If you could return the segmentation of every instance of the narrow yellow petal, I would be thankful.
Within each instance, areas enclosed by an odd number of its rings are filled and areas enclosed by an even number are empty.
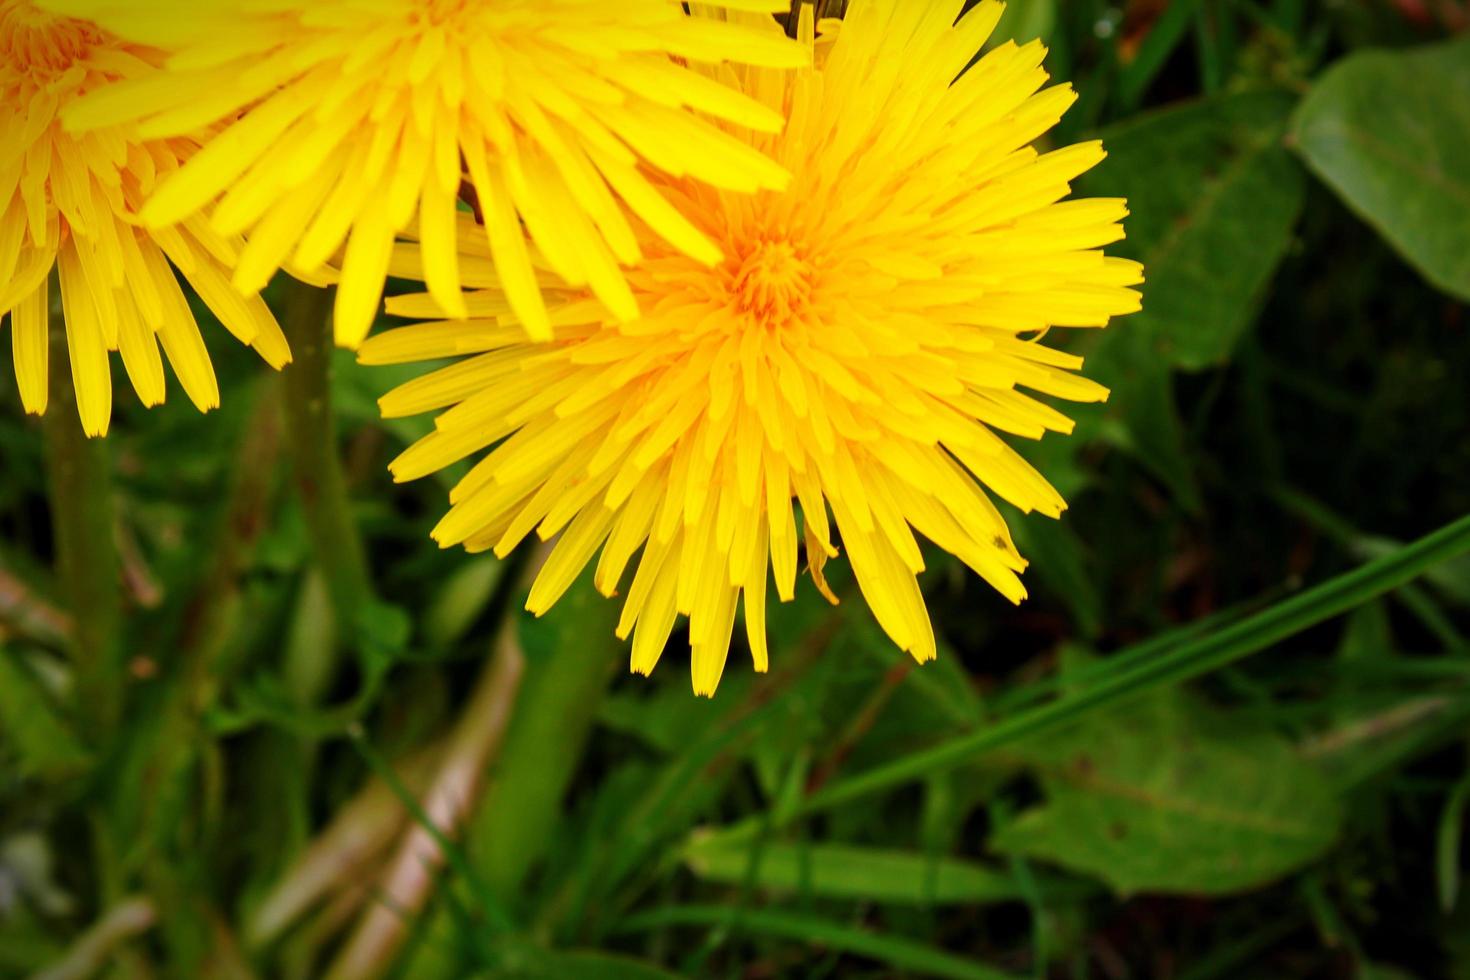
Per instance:
[[[69,239],[57,253],[68,350],[78,412],[85,433],[90,437],[105,436],[110,423],[112,392],[107,346],[94,297],[95,292],[88,280],[74,241]]]
[[[49,280],[43,279],[38,287],[18,303],[11,312],[11,326],[14,367],[23,407],[27,413],[43,415],[48,405],[49,321]]]

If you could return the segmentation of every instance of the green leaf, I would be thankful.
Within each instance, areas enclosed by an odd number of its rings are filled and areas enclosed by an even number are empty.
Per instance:
[[[1436,588],[1444,597],[1462,606],[1470,606],[1470,556],[1463,556],[1458,559],[1447,562],[1425,574],[1425,581]],[[1401,546],[1401,542],[1391,538],[1375,536],[1360,536],[1352,542],[1353,551],[1366,558],[1375,558],[1388,553]]]
[[[1303,183],[1300,168],[1281,144],[1293,100],[1285,94],[1271,91],[1229,95],[1150,113],[1101,132],[1109,157],[1078,183],[1081,196],[1127,197],[1130,215],[1125,224],[1127,238],[1109,251],[1143,262],[1147,278],[1142,311],[1121,320],[1099,335],[1097,355],[1105,355],[1109,337],[1142,336],[1155,357],[1184,370],[1198,370],[1224,362],[1253,320],[1265,288],[1288,247],[1302,203]],[[1108,364],[1116,397],[1126,397],[1126,363]]]
[[[1038,39],[1047,44],[1056,27],[1056,0],[1021,0],[1006,5],[1001,17],[986,44],[986,49],[992,49],[1007,41],[1023,44]]]
[[[1326,72],[1297,110],[1293,126],[1294,139],[1307,165],[1432,284],[1463,299],[1470,299],[1470,132],[1470,42],[1469,38],[1407,51],[1372,51],[1349,55]]]
[[[1470,801],[1470,774],[1461,779],[1452,792],[1441,816],[1437,837],[1436,858],[1436,874],[1440,906],[1444,912],[1449,913],[1456,907],[1461,880],[1461,859],[1463,827],[1467,805]]]
[[[836,951],[868,957],[901,969],[952,980],[1016,980],[1011,975],[920,943],[815,916],[783,909],[754,910],[716,906],[687,905],[661,908],[629,917],[620,925],[619,932],[634,932],[680,925],[732,929],[822,946]]]
[[[937,904],[1018,901],[1024,898],[1020,886],[1010,874],[966,861],[902,851],[827,844],[756,843],[705,830],[691,836],[681,856],[690,869],[702,879],[741,886],[749,879],[758,888],[831,898],[866,900],[897,904]]]
[[[1215,714],[1191,698],[1177,694],[1153,698],[1021,746],[1020,757],[1040,772],[1048,800],[1001,829],[991,840],[997,850],[1044,860],[1100,878],[1122,894],[1141,891],[1223,895],[1268,883],[1316,858],[1334,842],[1341,822],[1341,809],[1327,779],[1279,735]]]
[[[494,596],[503,578],[507,563],[491,556],[481,556],[466,561],[436,590],[436,599],[423,615],[422,630],[426,642],[435,648],[446,648],[464,638]]]
[[[1466,516],[1381,558],[1275,604],[1255,614],[1200,635],[1186,630],[1181,637],[1143,643],[1110,657],[1106,674],[1066,695],[832,783],[807,798],[799,809],[778,815],[784,820],[832,808],[907,782],[952,769],[990,752],[1066,726],[1092,712],[1120,703],[1139,694],[1197,677],[1235,662],[1405,584],[1436,565],[1470,552],[1470,516]]]
[[[77,774],[89,764],[89,755],[72,730],[56,713],[49,695],[41,686],[34,674],[10,651],[0,650],[0,731],[14,748],[19,758],[22,774],[59,778]]]
[[[1100,377],[1127,377],[1124,381],[1111,381],[1117,393],[1113,399],[1122,424],[1104,427],[1101,434],[1106,440],[1127,450],[1148,470],[1166,486],[1184,509],[1198,513],[1203,506],[1195,476],[1196,467],[1186,446],[1184,426],[1176,406],[1173,375],[1168,364],[1149,350],[1149,338],[1143,334],[1119,337],[1106,353],[1106,357],[1115,357],[1127,364],[1118,376],[1108,369],[1108,360],[1091,359],[1090,364]]]
[[[1086,357],[1086,373],[1113,391],[1105,410],[1078,409],[1073,451],[1102,435],[1131,452],[1190,511],[1201,507],[1182,424],[1174,405],[1171,370],[1197,371],[1226,361],[1253,321],[1271,276],[1287,251],[1302,204],[1303,182],[1300,167],[1281,144],[1293,100],[1283,93],[1265,91],[1212,98],[1139,116],[1100,133],[1109,157],[1077,183],[1079,196],[1127,198],[1130,214],[1124,223],[1127,238],[1108,250],[1144,263],[1143,310],[1116,321],[1106,330],[1076,337],[1075,350]]]
[[[1345,660],[1368,660],[1391,656],[1394,648],[1387,608],[1383,601],[1374,601],[1359,608],[1348,617],[1337,655]]]

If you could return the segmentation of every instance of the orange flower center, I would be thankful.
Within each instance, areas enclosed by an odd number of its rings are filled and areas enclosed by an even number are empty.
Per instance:
[[[77,63],[86,60],[93,48],[105,43],[105,34],[89,22],[54,16],[38,10],[25,0],[0,0],[0,67],[5,75],[28,77],[31,81],[43,84],[61,77]]]
[[[767,326],[778,326],[803,313],[811,297],[815,272],[814,268],[797,247],[784,240],[767,240],[758,242],[742,257],[730,288],[733,300],[737,308]]]

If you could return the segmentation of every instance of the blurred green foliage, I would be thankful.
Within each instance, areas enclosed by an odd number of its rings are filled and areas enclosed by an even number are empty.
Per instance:
[[[612,604],[582,582],[542,621],[518,612],[531,553],[503,562],[437,550],[428,537],[452,473],[400,488],[384,465],[431,423],[378,420],[374,399],[405,374],[336,360],[330,415],[345,496],[333,529],[294,490],[320,460],[291,439],[304,373],[274,379],[206,328],[226,404],[207,419],[177,401],[152,412],[124,406],[105,448],[125,605],[110,689],[121,710],[98,708],[98,675],[72,653],[109,610],[64,606],[41,426],[22,417],[12,388],[0,391],[0,977],[341,977],[348,935],[392,900],[384,869],[431,871],[367,974],[407,978],[930,977],[1470,977],[1463,824],[1470,795],[1470,479],[1470,315],[1470,49],[1463,3],[1286,0],[1014,0],[996,39],[1043,37],[1052,71],[1081,94],[1055,142],[1102,136],[1110,155],[1078,192],[1129,198],[1128,239],[1115,250],[1146,263],[1145,312],[1070,341],[1114,397],[1078,412],[1077,434],[1024,447],[1074,505],[1060,523],[1012,516],[1034,597],[1014,610],[945,555],[931,553],[924,585],[942,642],[939,661],[918,669],[891,647],[856,598],[830,608],[810,589],[770,612],[772,673],[754,676],[738,647],[715,700],[694,700],[675,643],[651,680],[627,676]],[[399,851],[464,745],[486,757],[446,798],[464,820],[432,869]],[[371,583],[352,580],[355,541],[363,541]],[[285,313],[299,301],[279,282],[268,298]]]

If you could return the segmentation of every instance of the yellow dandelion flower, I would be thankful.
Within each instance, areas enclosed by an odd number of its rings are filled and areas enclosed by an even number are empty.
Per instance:
[[[234,284],[247,293],[259,290],[284,263],[311,272],[325,268],[344,245],[335,320],[338,343],[354,347],[365,337],[379,308],[396,234],[415,226],[423,239],[423,278],[445,314],[464,317],[456,215],[464,169],[483,213],[487,241],[508,300],[534,337],[550,337],[550,326],[524,233],[559,278],[591,289],[618,318],[632,320],[639,310],[619,267],[639,261],[643,246],[618,201],[682,253],[709,267],[722,259],[718,246],[672,208],[641,164],[738,192],[784,187],[790,176],[751,146],[690,109],[755,130],[774,131],[782,118],[770,108],[677,61],[794,66],[807,57],[798,44],[731,23],[691,17],[669,0],[318,0],[308,3],[280,0],[45,0],[54,8],[96,17],[121,34],[171,49],[169,77],[124,83],[99,93],[67,114],[67,125],[82,131],[128,119],[153,136],[174,135],[246,110],[157,191],[142,213],[149,225],[169,224],[210,206],[215,230],[249,238]],[[719,0],[713,5],[747,11],[785,9],[787,0]]]
[[[145,406],[165,399],[165,380],[159,343],[190,399],[203,411],[219,405],[219,390],[198,326],[172,268],[177,268],[231,332],[278,369],[290,360],[286,340],[262,300],[242,298],[228,283],[238,244],[198,218],[144,229],[135,214],[158,182],[179,171],[198,145],[186,137],[142,140],[123,126],[105,126],[81,136],[65,132],[57,117],[89,92],[122,79],[156,79],[159,56],[154,50],[119,40],[93,24],[45,13],[26,0],[0,0],[0,317],[9,314],[15,372],[26,411],[42,414],[48,402],[49,278],[54,267],[58,275],[72,375],[81,421],[88,436],[107,433],[112,403],[109,351],[119,351],[131,382]]]
[[[1000,3],[983,2],[955,23],[961,4],[860,0],[809,71],[736,71],[742,88],[788,118],[781,135],[741,134],[796,175],[788,190],[749,197],[712,190],[687,179],[653,178],[727,258],[708,268],[644,234],[647,261],[629,277],[644,318],[620,324],[585,290],[566,290],[550,305],[554,342],[525,342],[482,249],[465,253],[486,288],[467,297],[470,323],[425,322],[385,332],[361,348],[365,364],[462,357],[387,394],[380,405],[387,417],[442,410],[434,431],[391,464],[398,480],[414,479],[489,448],[451,494],[452,507],[433,533],[440,543],[506,554],[531,532],[560,538],[532,587],[527,609],[543,614],[597,554],[595,585],[612,597],[641,548],[617,632],[633,635],[632,668],[651,671],[679,615],[688,616],[694,690],[711,695],[722,675],[740,597],[756,670],[766,670],[765,605],[769,575],[781,600],[793,598],[801,541],[816,585],[841,541],[866,602],[893,641],[922,662],[935,656],[936,644],[917,579],[925,564],[915,531],[962,560],[1012,602],[1023,599],[1022,560],[990,495],[1055,518],[1065,502],[997,432],[1029,438],[1072,429],[1070,420],[1026,391],[1077,401],[1101,401],[1107,391],[1075,373],[1082,360],[1037,342],[1049,327],[1097,327],[1138,308],[1142,267],[1099,251],[1122,236],[1123,200],[1063,200],[1072,180],[1105,156],[1095,141],[1040,154],[1029,145],[1056,123],[1075,96],[1066,84],[1045,88],[1041,44],[1002,44],[965,70],[1001,15]],[[390,312],[413,319],[435,315],[425,293],[389,301]],[[816,44],[808,7],[799,37]]]

